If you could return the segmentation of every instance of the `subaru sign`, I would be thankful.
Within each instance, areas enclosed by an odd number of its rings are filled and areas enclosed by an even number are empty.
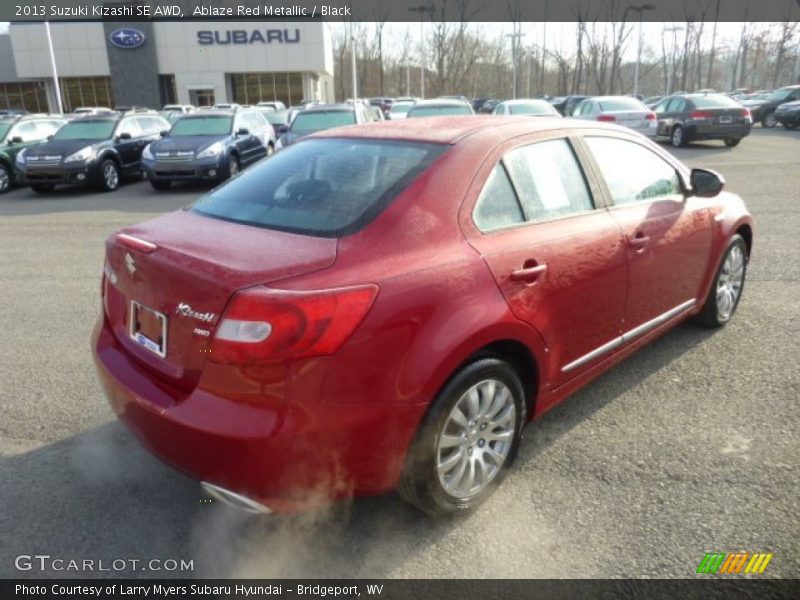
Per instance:
[[[125,28],[115,30],[110,33],[109,38],[112,44],[121,48],[136,48],[144,44],[145,38],[144,34],[140,31],[136,29]]]

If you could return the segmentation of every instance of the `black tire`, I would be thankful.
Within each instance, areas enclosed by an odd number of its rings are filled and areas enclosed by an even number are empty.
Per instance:
[[[0,194],[4,194],[11,190],[14,184],[14,179],[13,170],[0,162]]]
[[[170,189],[172,182],[168,180],[154,180],[150,179],[149,182],[153,189],[160,191],[164,191]]]
[[[121,175],[119,167],[115,161],[110,159],[106,159],[101,163],[100,172],[99,189],[104,192],[111,192],[115,191],[119,188]]]
[[[670,136],[670,142],[674,148],[683,147],[686,145],[685,134],[683,129],[679,124],[672,129]]]
[[[240,164],[238,159],[235,155],[231,155],[228,162],[227,173],[228,178],[233,178],[239,173],[240,169]]]
[[[524,391],[518,374],[507,362],[494,358],[480,358],[464,367],[455,374],[437,396],[422,423],[409,450],[398,488],[399,494],[408,502],[434,517],[438,517],[471,511],[487,499],[502,481],[515,457],[527,415]],[[472,387],[489,379],[498,380],[511,392],[516,420],[509,450],[504,461],[490,481],[475,494],[467,497],[457,497],[447,492],[441,482],[437,470],[437,451],[440,438],[444,432],[453,409]],[[476,460],[476,458],[465,458],[467,462]],[[485,444],[488,451],[492,441]],[[460,452],[468,451],[462,446]]]
[[[39,194],[46,194],[51,193],[54,189],[54,184],[31,184],[31,189],[35,192]]]
[[[725,146],[730,147],[735,147],[740,143],[741,139],[742,138],[730,138],[724,140]]]
[[[745,287],[748,258],[746,242],[741,235],[735,234],[730,239],[721,259],[713,281],[701,311],[694,319],[695,323],[704,327],[717,328],[725,326],[733,317]],[[742,277],[740,289],[730,312],[726,315],[721,314],[719,308],[717,300],[719,282],[724,270],[726,259],[736,247],[742,252],[744,259],[742,269]]]
[[[762,118],[761,123],[763,127],[768,128],[773,128],[777,125],[777,121],[774,114],[774,111],[770,111],[765,114]]]
[[[793,130],[797,129],[800,124],[800,122],[783,122],[783,125],[786,129]]]

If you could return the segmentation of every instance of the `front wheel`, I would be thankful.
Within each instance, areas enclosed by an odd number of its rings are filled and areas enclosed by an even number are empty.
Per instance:
[[[676,126],[673,130],[671,134],[671,140],[672,146],[677,148],[685,146],[685,142],[686,144],[683,128],[680,126]]]
[[[13,180],[11,170],[3,164],[0,164],[0,194],[4,194],[10,190],[13,184]]]
[[[731,138],[729,139],[725,139],[724,142],[726,147],[734,147],[738,145],[740,143],[741,139],[737,139]]]
[[[702,309],[695,319],[697,323],[709,327],[717,328],[722,327],[730,321],[738,305],[745,282],[747,266],[747,244],[741,235],[735,234],[729,242],[713,283]]]
[[[762,119],[762,126],[766,128],[774,128],[777,124],[777,120],[773,112],[768,112]]]
[[[234,156],[231,156],[228,163],[228,174],[229,178],[233,178],[239,173],[240,167],[238,159]]]
[[[484,358],[476,360],[457,372],[436,398],[410,449],[398,491],[405,500],[435,517],[471,510],[488,498],[501,481],[515,456],[526,417],[526,408],[523,389],[519,376],[509,364],[496,358]]]
[[[800,124],[800,122],[796,121],[792,122],[784,121],[783,125],[786,129],[793,130],[797,129]]]
[[[120,175],[119,168],[115,162],[110,159],[106,159],[101,166],[101,173],[100,188],[102,191],[109,192],[117,190],[120,183]]]

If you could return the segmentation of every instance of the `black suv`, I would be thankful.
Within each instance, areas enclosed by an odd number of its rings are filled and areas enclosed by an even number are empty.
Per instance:
[[[38,144],[46,140],[58,130],[66,121],[61,115],[53,115],[38,114],[34,115],[0,117],[0,194],[7,192],[15,185],[16,179],[14,167],[17,155],[23,150],[33,145]]]
[[[144,149],[151,141],[158,139],[160,132],[169,129],[169,123],[156,113],[133,112],[102,116],[91,116],[81,117],[68,122],[47,142],[27,149],[17,155],[16,166],[20,177],[39,193],[50,193],[56,184],[86,184],[95,185],[103,191],[113,191],[118,188],[122,177],[142,173],[141,156]]]
[[[779,105],[793,101],[800,100],[800,85],[793,85],[780,88],[760,98],[751,100],[744,100],[742,103],[749,108],[752,114],[753,122],[761,122],[762,126],[768,128],[772,128],[776,126],[778,121],[775,115],[775,111]]]

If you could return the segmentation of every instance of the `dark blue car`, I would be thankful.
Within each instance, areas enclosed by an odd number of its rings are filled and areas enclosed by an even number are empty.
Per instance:
[[[275,148],[275,136],[273,128],[260,111],[251,109],[236,109],[232,111],[217,110],[188,114],[178,119],[167,133],[162,134],[162,138],[150,144],[143,153],[142,162],[147,178],[156,190],[168,189],[173,181],[223,180],[233,176],[240,170],[273,153]]]

